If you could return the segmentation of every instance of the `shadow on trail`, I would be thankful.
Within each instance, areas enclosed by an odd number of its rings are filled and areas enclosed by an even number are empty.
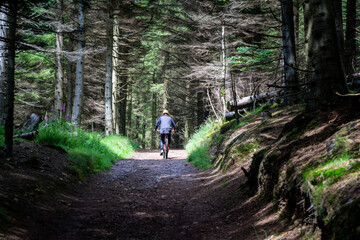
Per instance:
[[[200,171],[187,162],[185,151],[172,149],[170,153],[171,159],[164,160],[156,150],[141,150],[135,153],[131,159],[117,161],[109,171],[99,173],[82,183],[74,184],[65,191],[38,206],[38,213],[32,220],[27,222],[28,235],[27,239],[64,239],[69,240],[80,239],[197,239],[263,239],[264,231],[267,235],[271,234],[274,226],[278,224],[271,204],[265,204],[248,194],[245,185],[246,178],[237,170],[224,174],[214,170]]]

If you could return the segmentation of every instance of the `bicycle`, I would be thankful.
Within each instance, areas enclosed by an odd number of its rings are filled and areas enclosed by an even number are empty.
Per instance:
[[[165,137],[164,135],[163,150],[163,157],[164,159],[168,159],[169,146],[167,133],[164,133]]]
[[[164,134],[163,149],[162,148],[163,152],[163,157],[164,159],[168,159],[168,153],[170,149],[169,147],[169,143],[168,134],[170,133],[162,133]],[[175,132],[175,130],[171,131],[174,132]]]

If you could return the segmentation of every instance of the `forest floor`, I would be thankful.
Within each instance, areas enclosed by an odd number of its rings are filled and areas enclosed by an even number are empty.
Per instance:
[[[8,159],[0,169],[0,213],[3,219],[0,225],[0,239],[153,239],[279,239],[296,239],[296,234],[290,230],[286,236],[286,231],[271,203],[265,203],[248,193],[246,178],[238,166],[225,174],[213,169],[205,171],[199,170],[186,161],[186,154],[184,150],[170,150],[170,159],[164,160],[156,150],[139,150],[129,159],[117,161],[110,170],[90,176],[82,181],[76,180],[67,170],[68,161],[65,153],[58,149],[54,149],[31,143],[24,143],[14,147],[14,158]],[[242,162],[242,166],[250,164]]]

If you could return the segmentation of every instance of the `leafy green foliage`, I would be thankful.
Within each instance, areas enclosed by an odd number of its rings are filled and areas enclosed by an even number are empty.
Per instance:
[[[194,166],[198,167],[202,169],[207,169],[211,167],[210,157],[207,153],[210,147],[211,141],[211,134],[214,130],[215,126],[215,122],[213,120],[209,120],[209,121],[202,125],[200,127],[191,137],[188,143],[186,144],[185,149],[189,155],[188,160],[189,162],[193,162]]]
[[[73,164],[71,168],[76,171],[79,177],[82,178],[85,174],[108,169],[115,160],[129,157],[137,147],[137,146],[125,137],[118,136],[112,135],[114,136],[103,137],[102,133],[85,131],[62,119],[58,121],[43,122],[39,128],[39,133],[35,140],[39,143],[63,147],[70,155],[70,158]]]
[[[265,64],[269,62],[275,53],[275,50],[271,49],[263,49],[259,48],[256,44],[251,46],[247,46],[239,47],[237,49],[239,55],[230,57],[231,61],[229,62],[234,66],[242,66],[241,70],[244,71],[255,68],[268,69],[269,67],[270,66]]]

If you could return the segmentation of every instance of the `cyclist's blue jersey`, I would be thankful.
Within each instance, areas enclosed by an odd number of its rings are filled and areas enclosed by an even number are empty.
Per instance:
[[[160,125],[160,134],[169,133],[171,132],[172,128],[175,130],[175,124],[174,120],[170,117],[166,115],[162,115],[157,121],[155,127],[155,131]]]

